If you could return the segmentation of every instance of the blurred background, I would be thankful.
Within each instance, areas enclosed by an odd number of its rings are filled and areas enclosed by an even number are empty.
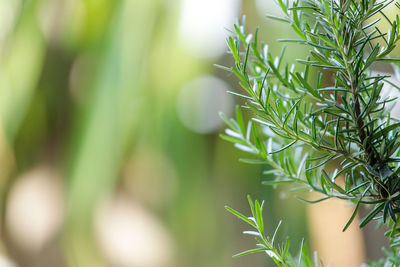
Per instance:
[[[246,195],[266,201],[265,216],[268,232],[273,232],[279,220],[283,218],[280,241],[291,235],[293,253],[297,251],[302,238],[314,249],[318,247],[318,233],[310,233],[306,221],[313,213],[306,210],[306,205],[295,199],[293,195],[261,186],[263,166],[240,164],[237,159],[246,155],[218,137],[224,126],[218,115],[219,110],[230,116],[239,100],[227,94],[227,90],[239,91],[237,81],[231,74],[217,69],[213,64],[231,65],[232,61],[226,50],[225,39],[237,18],[246,13],[249,32],[260,26],[260,38],[269,44],[273,54],[279,53],[280,45],[275,39],[293,35],[286,26],[266,19],[265,13],[280,14],[272,0],[65,0],[0,0],[0,195],[1,219],[0,266],[132,266],[136,267],[237,266],[274,266],[264,254],[233,259],[232,254],[254,247],[253,239],[240,234],[248,228],[223,209],[226,204],[248,214]],[[304,48],[288,49],[287,59],[307,52]],[[339,224],[339,232],[349,214]]]

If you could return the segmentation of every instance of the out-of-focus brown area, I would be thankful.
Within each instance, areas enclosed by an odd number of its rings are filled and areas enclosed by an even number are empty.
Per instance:
[[[316,205],[308,206],[308,219],[313,249],[318,250],[318,255],[326,265],[356,267],[361,265],[366,262],[364,239],[361,231],[358,226],[358,218],[353,223],[344,233],[342,230],[347,221],[351,216],[354,208],[346,202],[342,200],[331,199]]]

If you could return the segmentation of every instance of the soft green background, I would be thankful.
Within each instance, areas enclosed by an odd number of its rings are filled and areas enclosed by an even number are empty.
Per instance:
[[[285,219],[279,236],[291,235],[294,250],[302,237],[307,237],[303,203],[261,185],[263,166],[248,166],[237,161],[245,155],[217,137],[223,130],[223,125],[207,133],[197,133],[185,127],[178,114],[182,112],[196,117],[196,108],[201,111],[214,110],[220,99],[207,95],[205,101],[196,102],[196,97],[180,100],[188,111],[177,108],[181,91],[192,80],[206,75],[218,77],[226,82],[230,90],[240,90],[234,76],[214,68],[213,63],[228,65],[233,63],[228,54],[200,56],[180,33],[184,0],[0,0],[0,102],[0,166],[2,227],[1,255],[22,266],[112,266],[116,263],[99,243],[96,212],[103,202],[118,196],[123,198],[127,205],[139,205],[159,228],[168,242],[155,238],[161,244],[143,243],[154,255],[166,253],[164,266],[270,266],[271,261],[261,254],[232,260],[231,255],[254,245],[253,239],[239,234],[247,228],[224,210],[226,204],[247,213],[246,194],[266,201],[265,216],[270,233],[281,219]],[[56,174],[50,177],[61,181],[61,196],[62,223],[53,235],[34,251],[21,247],[10,229],[10,225],[18,225],[12,221],[9,201],[18,184],[28,178],[31,170],[49,169]],[[285,27],[268,20],[263,16],[262,6],[274,10],[272,1],[265,0],[264,6],[247,0],[242,2],[235,16],[245,13],[250,31],[260,25],[261,38],[270,43],[270,48],[276,55],[280,49],[275,39],[287,36]],[[35,226],[30,224],[29,216],[37,217],[35,210],[44,206],[34,198],[25,206],[27,231],[36,231]],[[288,57],[302,53],[301,48],[288,49]],[[208,13],[199,14],[207,22],[212,21]],[[132,243],[141,242],[139,236],[132,235]],[[229,105],[227,111],[231,112],[235,105]],[[189,10],[194,14],[202,10]],[[140,266],[154,266],[146,263]],[[220,31],[227,36],[229,32]]]

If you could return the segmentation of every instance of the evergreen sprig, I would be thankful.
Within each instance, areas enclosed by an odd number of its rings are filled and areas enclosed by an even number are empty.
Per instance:
[[[258,30],[253,35],[245,33],[245,19],[234,25],[234,36],[228,38],[227,42],[235,63],[234,67],[219,67],[234,73],[245,93],[231,93],[242,98],[246,104],[236,109],[236,119],[223,118],[229,127],[221,137],[233,143],[238,148],[255,156],[241,162],[269,164],[273,169],[264,173],[273,175],[273,179],[267,180],[263,184],[274,185],[285,183],[300,184],[296,189],[312,190],[323,194],[322,198],[311,202],[318,202],[332,197],[353,201],[356,205],[353,214],[343,230],[347,229],[355,217],[360,205],[373,203],[374,207],[360,223],[361,228],[374,219],[387,223],[391,228],[392,253],[397,254],[400,237],[397,225],[400,209],[400,120],[390,117],[390,107],[395,98],[383,98],[382,90],[385,83],[399,90],[394,84],[387,81],[388,75],[374,74],[373,69],[377,62],[396,63],[400,60],[388,57],[400,38],[400,23],[398,14],[392,22],[382,10],[394,1],[388,0],[379,1],[373,0],[295,0],[290,5],[288,0],[277,0],[284,16],[271,18],[288,24],[297,35],[299,39],[282,39],[282,43],[296,43],[310,47],[309,56],[296,61],[304,65],[301,72],[294,64],[290,65],[283,60],[285,47],[277,58],[272,56],[266,44],[259,42]],[[388,22],[389,30],[383,33],[376,24],[381,20]],[[250,119],[244,120],[243,109],[250,110]],[[332,171],[330,165],[337,165]],[[343,183],[338,178],[344,177]]]
[[[248,217],[233,209],[227,206],[225,208],[240,219],[253,227],[257,231],[245,231],[242,233],[253,236],[257,242],[257,248],[248,250],[235,255],[232,257],[237,257],[259,252],[264,252],[280,267],[313,267],[323,266],[323,262],[319,263],[316,253],[313,261],[310,259],[307,246],[302,241],[297,258],[292,256],[289,251],[290,243],[289,237],[284,244],[276,244],[276,237],[281,224],[281,221],[276,228],[272,237],[272,238],[265,236],[264,227],[264,223],[262,215],[263,207],[263,202],[260,204],[257,200],[253,202],[250,196],[248,196],[248,200],[252,215]]]

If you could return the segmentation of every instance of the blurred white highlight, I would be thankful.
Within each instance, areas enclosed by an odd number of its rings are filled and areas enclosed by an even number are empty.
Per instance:
[[[231,29],[235,21],[236,17],[238,17],[241,4],[241,0],[183,0],[179,29],[180,37],[184,45],[194,56],[201,57],[215,57],[222,54],[227,50],[225,40],[228,33],[226,29]]]
[[[20,7],[21,1],[17,0],[12,1],[8,0],[0,0],[0,48],[2,48],[3,43],[5,39],[6,39],[8,34],[10,34],[14,26],[16,19],[16,14],[18,10]]]
[[[6,220],[6,226],[9,231],[11,239],[15,244],[26,252],[31,253],[38,253],[54,236],[60,228],[62,223],[64,207],[64,203],[62,185],[60,179],[52,170],[47,167],[40,167],[27,173],[18,179],[16,183],[11,190],[7,203]]]
[[[173,246],[171,238],[165,228],[156,217],[151,214],[143,207],[124,196],[118,196],[100,206],[96,214],[95,225],[96,234],[101,250],[112,266],[126,267],[130,266],[141,267],[148,267],[171,266]]]
[[[227,93],[229,87],[223,80],[210,76],[203,76],[190,81],[184,85],[178,96],[177,103],[177,114],[184,126],[195,132],[203,134],[210,133],[217,131],[222,123],[222,121],[218,113],[222,112],[229,115],[233,108],[233,101],[232,96]]]
[[[3,256],[0,256],[0,266],[3,267],[17,267],[17,265],[9,259]]]
[[[398,98],[395,101],[388,103],[386,107],[389,107],[392,118],[393,117],[400,119],[400,105],[396,104],[400,98],[400,91],[390,84],[391,83],[398,87],[400,87],[400,79],[399,81],[400,76],[397,72],[396,74],[381,72],[372,72],[371,76],[378,76],[376,75],[385,76],[390,76],[392,77],[385,78],[384,85],[382,89],[381,96],[381,100],[391,98]]]

